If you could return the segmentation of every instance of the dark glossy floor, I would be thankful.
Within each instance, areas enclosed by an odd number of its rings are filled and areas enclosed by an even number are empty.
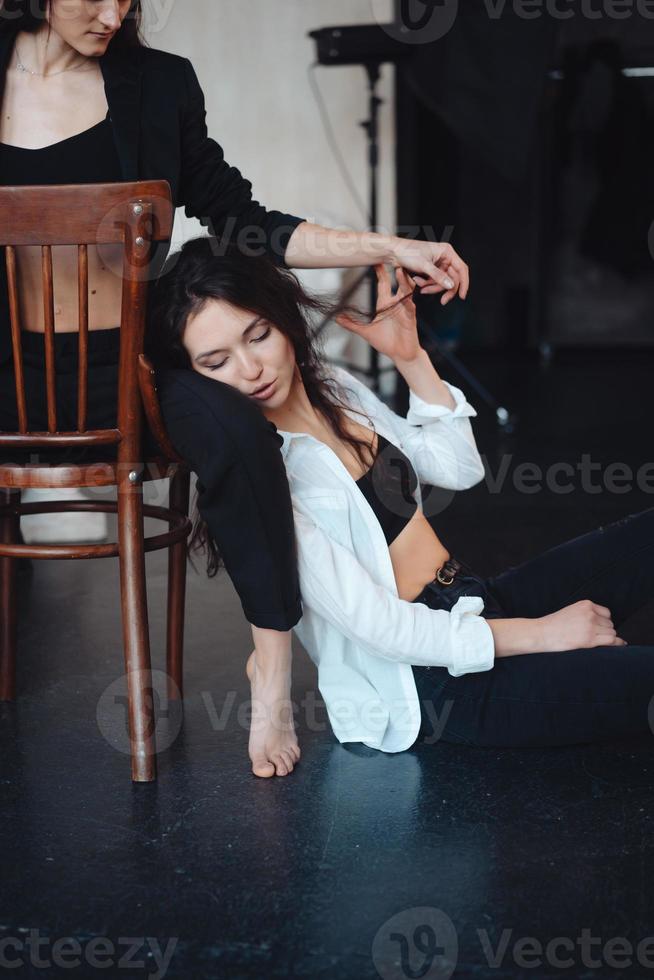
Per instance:
[[[392,756],[338,745],[327,726],[311,662],[298,648],[293,682],[303,757],[292,776],[263,781],[251,775],[248,764],[246,659],[251,637],[229,580],[189,576],[185,718],[180,732],[176,717],[161,718],[159,776],[156,784],[132,784],[121,734],[125,711],[112,685],[122,672],[116,564],[106,562],[42,563],[22,579],[18,701],[0,705],[2,756],[0,940],[12,938],[23,946],[0,943],[0,969],[16,976],[230,978],[466,978],[650,976],[654,958],[654,906],[654,739],[544,750],[480,749],[437,743]],[[437,364],[443,376],[462,386],[478,410],[477,440],[494,474],[504,453],[510,465],[500,492],[483,484],[459,496],[435,522],[448,547],[486,575],[600,524],[653,505],[654,487],[617,494],[602,488],[602,472],[615,460],[637,469],[653,459],[654,352],[558,352],[547,369],[532,354],[470,353],[463,360],[520,420],[514,436],[498,437],[492,411],[443,361]],[[511,476],[519,462],[580,461],[586,453],[595,464],[597,493],[585,492],[579,478],[572,493],[518,493]],[[163,668],[165,560],[159,555],[148,558],[154,667]],[[654,611],[650,605],[622,629],[628,641],[654,642]],[[27,949],[30,932],[42,945]]]

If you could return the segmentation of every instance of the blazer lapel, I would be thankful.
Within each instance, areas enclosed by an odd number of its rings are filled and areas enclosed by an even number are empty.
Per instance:
[[[4,92],[6,72],[13,49],[13,35],[5,34],[0,34],[0,105],[1,105]]]
[[[142,77],[140,51],[139,47],[119,54],[111,53],[111,45],[107,52],[99,60],[105,83],[105,92],[109,108],[117,150],[121,163],[124,181],[136,181],[139,177],[139,156],[140,116]]]
[[[138,156],[140,128],[141,91],[142,85],[141,50],[137,48],[123,52],[112,52],[110,45],[107,51],[99,60],[105,84],[105,91],[124,181],[133,181],[139,179],[139,160]],[[6,73],[13,49],[14,35],[0,34],[0,106],[3,98]]]

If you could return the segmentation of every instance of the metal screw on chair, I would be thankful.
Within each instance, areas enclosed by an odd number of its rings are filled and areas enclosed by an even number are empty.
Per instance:
[[[137,247],[141,247],[145,244],[145,240],[142,236],[138,236],[135,240],[135,243]]]
[[[131,483],[134,483],[138,482],[140,474],[136,471],[135,472],[134,470],[129,472],[128,478]]]
[[[133,212],[135,215],[139,215],[143,213],[143,206],[140,204],[135,204],[133,208]]]

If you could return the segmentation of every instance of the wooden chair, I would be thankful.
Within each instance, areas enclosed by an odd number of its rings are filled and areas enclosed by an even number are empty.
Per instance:
[[[169,698],[181,697],[186,561],[190,474],[167,437],[159,409],[152,368],[143,355],[143,346],[148,282],[152,275],[153,242],[171,239],[173,216],[170,188],[165,180],[115,184],[0,187],[0,245],[5,247],[19,432],[0,434],[0,459],[8,457],[7,450],[116,446],[116,461],[73,465],[0,464],[0,700],[14,700],[16,643],[15,559],[81,559],[119,556],[124,653],[127,687],[132,781],[144,782],[156,780],[155,726],[148,627],[144,553],[168,548],[167,668]],[[87,426],[88,358],[88,244],[123,244],[123,274],[117,419],[115,429],[88,431]],[[78,245],[79,337],[78,413],[76,431],[58,432],[55,387],[53,276],[52,249],[56,245]],[[15,247],[24,245],[41,245],[45,335],[44,339],[48,432],[29,431],[23,371]],[[20,543],[19,522],[22,514],[81,512],[117,513],[118,539],[115,543],[50,545]],[[117,487],[117,501],[63,501],[21,504],[21,490],[28,488],[104,487]],[[168,508],[143,504],[143,480],[171,477]],[[159,458],[142,459],[143,408],[163,454]],[[143,515],[167,522],[169,530],[145,539]]]

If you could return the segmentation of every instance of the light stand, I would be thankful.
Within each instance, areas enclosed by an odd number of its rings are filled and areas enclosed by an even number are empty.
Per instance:
[[[354,25],[319,29],[308,34],[316,41],[318,52],[318,63],[324,65],[361,65],[367,70],[369,94],[369,118],[361,123],[367,134],[370,190],[369,217],[370,230],[376,231],[378,223],[379,125],[379,108],[384,103],[377,93],[381,65],[385,63],[400,64],[408,55],[409,45],[392,37],[398,22],[390,25]],[[463,365],[453,353],[444,350],[433,337],[428,349],[439,353],[453,364],[486,403],[494,409],[498,425],[508,433],[514,430],[518,418],[497,402],[490,393]],[[367,369],[347,361],[330,358],[332,362],[370,378],[374,392],[379,395],[379,378],[382,373],[395,370],[394,364],[380,369],[378,352],[371,347],[369,365]],[[365,280],[369,278],[371,318],[375,316],[377,301],[377,280],[374,268],[369,268],[347,290],[341,301],[344,306]],[[425,24],[421,21],[413,24],[407,0],[402,0],[399,23],[408,29],[419,29]],[[325,329],[329,319],[319,325],[315,332],[317,337]],[[439,0],[429,0],[431,7]],[[432,15],[430,10],[423,17]]]
[[[368,141],[369,186],[370,191],[369,204],[369,229],[375,233],[378,227],[379,145],[379,110],[383,102],[376,91],[381,73],[381,61],[371,61],[364,64],[368,77],[369,105],[369,118],[360,123],[366,133]],[[394,366],[379,367],[379,353],[370,346],[369,351],[370,356],[368,368],[346,361],[333,359],[333,363],[339,364],[349,370],[353,370],[370,378],[374,392],[379,393],[379,378],[383,372],[394,370]],[[374,268],[370,267],[355,283],[348,291],[344,301],[354,293],[366,278],[369,282],[369,306],[371,318],[375,318],[377,303],[377,276]],[[321,324],[316,333],[320,333],[327,324]]]
[[[369,226],[371,231],[376,232],[378,228],[378,183],[379,161],[379,108],[384,103],[377,93],[377,85],[381,74],[380,62],[365,64],[368,76],[369,98],[369,118],[360,124],[368,136],[368,157],[370,180]],[[379,354],[374,348],[370,347],[369,369],[363,369],[362,373],[371,378],[373,390],[379,394]],[[368,270],[369,286],[369,304],[371,316],[375,317],[377,302],[377,277],[373,267]]]

